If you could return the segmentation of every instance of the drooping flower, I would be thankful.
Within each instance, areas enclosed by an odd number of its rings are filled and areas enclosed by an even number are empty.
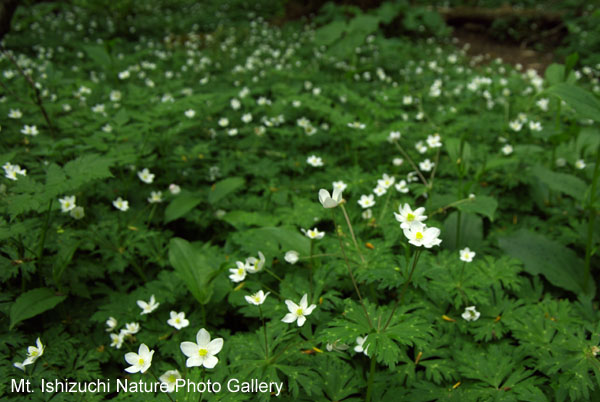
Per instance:
[[[156,302],[155,297],[156,296],[152,295],[148,303],[142,300],[137,300],[137,304],[142,310],[143,311],[139,314],[141,315],[148,314],[152,312],[157,309],[160,304],[160,303]]]
[[[106,331],[108,332],[112,332],[117,326],[118,324],[117,320],[113,317],[109,317],[106,322],[107,327]]]
[[[180,344],[180,348],[183,354],[188,357],[186,364],[187,367],[203,366],[204,367],[210,369],[214,368],[218,362],[218,359],[215,355],[219,353],[223,346],[223,338],[218,338],[211,341],[209,333],[203,328],[198,331],[196,338],[196,343],[187,341]]]
[[[357,345],[355,346],[354,351],[357,353],[364,353],[367,357],[368,355],[368,349],[369,345],[365,348],[364,349],[364,345],[367,340],[368,336],[363,337],[357,337],[356,340]]]
[[[176,370],[169,370],[159,377],[159,380],[163,383],[167,385],[167,392],[170,393],[174,391],[176,386],[177,380],[178,380],[182,378],[180,373]]]
[[[475,252],[471,251],[469,247],[467,247],[459,251],[460,256],[460,260],[466,262],[472,262],[472,261],[476,254]]]
[[[228,277],[234,282],[240,282],[244,280],[246,276],[246,266],[243,262],[239,261],[236,262],[237,268],[232,268],[228,270],[232,273]]]
[[[309,306],[308,307],[307,296],[305,293],[301,299],[299,305],[290,300],[284,300],[287,306],[289,311],[284,317],[282,321],[286,323],[292,323],[296,320],[298,327],[302,326],[306,320],[306,316],[310,315],[316,306],[314,303]]]
[[[262,304],[263,304],[270,292],[264,293],[263,290],[259,290],[259,291],[251,295],[247,295],[245,296],[245,300],[250,304],[252,304],[258,306]]]
[[[342,191],[338,186],[337,189],[334,185],[333,194],[332,196],[326,189],[320,189],[318,195],[319,200],[321,204],[322,204],[324,208],[333,208],[337,207],[342,200]]]
[[[405,203],[402,207],[399,207],[399,213],[394,212],[394,215],[397,221],[401,223],[401,228],[404,229],[408,228],[415,224],[420,224],[428,217],[424,215],[425,208],[421,207],[412,210],[409,204]]]
[[[169,185],[169,191],[172,193],[170,194],[176,195],[180,193],[181,191],[181,187],[176,184],[173,183]]]
[[[433,227],[427,228],[423,223],[417,223],[407,228],[403,229],[404,234],[409,241],[409,243],[414,245],[418,247],[423,246],[426,248],[430,248],[438,245],[443,241],[439,238],[440,233],[440,229]]]
[[[258,258],[252,256],[247,258],[245,264],[245,268],[248,273],[256,273],[261,271],[264,266],[265,262],[265,257],[261,251],[259,251],[258,254],[259,258],[257,259]]]
[[[180,312],[178,313],[174,311],[170,311],[170,319],[166,322],[171,326],[172,326],[178,330],[179,330],[188,326],[189,326],[189,322],[190,321],[185,318],[185,314],[184,312]]]
[[[45,347],[41,342],[39,336],[36,340],[36,346],[29,346],[27,352],[27,356],[25,360],[23,361],[22,365],[25,366],[32,364],[40,357],[44,354]]]
[[[143,373],[150,368],[154,352],[154,350],[150,350],[143,342],[138,349],[138,353],[130,352],[125,354],[125,359],[127,363],[132,365],[124,370],[130,373]]]
[[[285,261],[289,263],[290,264],[294,264],[298,261],[299,257],[299,253],[297,251],[293,250],[288,250],[290,251],[287,251],[284,257]]]
[[[468,306],[470,307],[466,307],[464,313],[460,316],[467,321],[476,321],[480,316],[480,312],[476,311],[476,307],[474,306]]]

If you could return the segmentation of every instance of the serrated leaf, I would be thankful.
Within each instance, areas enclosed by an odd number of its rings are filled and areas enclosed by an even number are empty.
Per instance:
[[[218,182],[211,188],[209,193],[208,198],[209,203],[214,204],[216,203],[225,197],[231,194],[240,188],[245,184],[245,179],[238,177],[231,177]]]
[[[56,295],[50,288],[36,288],[20,295],[12,305],[10,311],[10,324],[9,329],[12,330],[15,325],[25,320],[36,316],[55,307],[56,305],[65,300],[66,296],[62,295]]]
[[[482,215],[488,217],[492,222],[494,219],[494,214],[497,208],[498,204],[495,198],[487,196],[477,196],[473,199],[471,199],[467,202],[457,205],[457,209],[466,212]]]

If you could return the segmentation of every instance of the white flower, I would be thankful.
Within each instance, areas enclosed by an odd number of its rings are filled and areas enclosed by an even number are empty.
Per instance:
[[[513,152],[513,148],[510,144],[506,144],[505,146],[501,148],[502,153],[505,155],[509,155]]]
[[[249,296],[245,296],[245,300],[250,304],[252,304],[258,306],[262,304],[263,304],[270,292],[264,293],[263,290],[260,290],[254,294]]]
[[[234,98],[230,100],[230,104],[232,109],[234,110],[238,110],[240,108],[241,104],[241,102],[237,99]]]
[[[36,340],[36,346],[29,346],[27,352],[27,356],[25,360],[23,361],[22,365],[25,366],[32,364],[40,357],[43,355],[45,347],[41,342],[39,336]]]
[[[347,184],[342,181],[335,181],[332,183],[334,191],[338,188],[340,192],[342,192],[347,188]]]
[[[302,228],[301,229],[301,230],[308,238],[313,239],[321,239],[324,237],[325,233],[326,232],[319,232],[317,228],[316,227],[313,229],[306,230]]]
[[[113,317],[109,317],[106,322],[107,327],[106,331],[109,332],[113,331],[116,327],[118,324],[117,320]]]
[[[427,172],[431,171],[435,164],[430,161],[429,159],[425,159],[425,160],[419,163],[419,167],[421,171]]]
[[[148,303],[142,300],[138,300],[136,303],[142,310],[143,311],[139,314],[142,315],[148,314],[150,313],[157,309],[160,304],[160,303],[156,302],[155,297],[156,296],[152,295]]]
[[[196,113],[195,110],[191,109],[189,109],[184,112],[184,113],[186,117],[190,119],[194,117]]]
[[[258,259],[252,256],[247,258],[245,264],[245,268],[248,273],[256,273],[260,271],[261,271],[264,266],[265,262],[265,257],[261,251],[258,251],[258,255],[259,257]]]
[[[307,158],[306,162],[310,165],[314,167],[319,167],[323,166],[323,162],[321,157],[318,157],[314,155],[312,155]]]
[[[149,203],[160,203],[163,201],[162,196],[162,192],[160,191],[152,191],[149,198],[147,199]]]
[[[397,131],[391,131],[387,139],[389,143],[390,142],[391,143],[400,139],[401,135],[401,133]]]
[[[381,180],[380,178],[377,182],[379,187],[384,187],[382,188],[387,189],[389,188],[394,184],[395,180],[395,178],[384,173]]]
[[[8,116],[10,118],[14,119],[18,119],[22,117],[22,112],[18,109],[10,109]]]
[[[69,214],[73,219],[83,219],[84,215],[85,217],[85,212],[83,211],[83,207],[74,207]]]
[[[442,146],[441,137],[439,134],[435,133],[436,134],[430,135],[428,136],[426,140],[428,147],[433,148],[438,148]]]
[[[363,194],[359,200],[357,201],[360,206],[365,209],[371,207],[375,205],[374,196],[373,194],[365,195]]]
[[[230,136],[236,136],[238,134],[238,130],[236,128],[232,128],[227,130],[227,134]]]
[[[178,380],[182,378],[180,374],[177,370],[169,370],[159,377],[159,380],[163,383],[167,385],[167,392],[171,393],[171,392],[175,391],[176,384]]]
[[[324,208],[333,208],[337,207],[340,202],[341,204],[342,198],[342,190],[338,187],[334,187],[332,196],[326,189],[320,189],[318,195],[319,200]]]
[[[151,351],[143,342],[139,347],[138,353],[130,352],[125,354],[125,359],[127,363],[132,365],[124,370],[130,373],[136,373],[138,372],[143,373],[149,369],[151,365],[154,350]]]
[[[530,130],[535,131],[542,131],[542,126],[540,122],[530,121],[528,125],[529,125]]]
[[[224,128],[224,127],[228,126],[229,122],[230,121],[226,118],[221,118],[218,120],[218,124],[219,126]]]
[[[105,108],[104,104],[99,104],[95,105],[91,108],[92,112],[97,113],[105,113]]]
[[[145,168],[142,170],[137,172],[137,174],[140,180],[145,183],[149,184],[153,182],[155,175],[151,173],[148,169],[149,168]]]
[[[364,353],[367,357],[368,355],[368,349],[369,345],[365,348],[364,349],[364,345],[368,337],[368,336],[363,337],[357,337],[356,340],[357,345],[355,346],[354,351],[357,353]]]
[[[241,116],[243,117],[241,118],[242,122],[246,123],[250,123],[251,122],[253,118],[251,113],[247,113]]]
[[[580,170],[584,169],[586,166],[585,161],[582,159],[580,159],[576,161],[574,165],[576,166],[574,167]]]
[[[399,207],[399,213],[394,212],[394,215],[397,221],[401,223],[401,228],[406,229],[410,227],[415,225],[420,226],[423,221],[428,217],[424,215],[425,209],[424,207],[419,207],[413,211],[409,205],[406,202],[403,206]]]
[[[140,324],[136,322],[130,322],[132,323],[127,323],[125,324],[125,328],[120,331],[121,334],[126,335],[133,335],[139,332],[140,328]]]
[[[76,197],[74,196],[66,196],[58,200],[60,204],[61,208],[61,212],[65,213],[70,211],[74,209],[76,206],[75,201],[76,203]]]
[[[406,105],[411,105],[413,103],[413,99],[412,96],[408,95],[404,95],[406,96],[403,96],[403,104]]]
[[[285,315],[282,321],[286,323],[292,323],[297,320],[298,327],[302,326],[306,320],[306,316],[310,315],[316,306],[315,304],[308,306],[307,298],[307,294],[304,294],[298,305],[290,300],[284,300],[290,312]]]
[[[218,359],[215,355],[219,353],[223,346],[223,338],[218,338],[211,341],[209,333],[203,328],[198,331],[196,338],[197,343],[189,342],[183,342],[180,344],[180,348],[183,354],[187,356],[186,366],[189,367],[202,366],[209,369],[214,368],[218,362]]]
[[[379,197],[383,195],[387,192],[386,188],[378,185],[373,191],[375,194],[376,195]]]
[[[118,77],[118,78],[122,80],[126,79],[130,77],[130,72],[127,70],[121,72],[119,72]]]
[[[30,126],[28,125],[23,125],[25,126],[21,129],[21,133],[25,135],[36,136],[40,133],[39,132],[35,124]]]
[[[246,265],[242,262],[238,261],[236,262],[237,268],[232,268],[228,270],[232,273],[228,277],[234,282],[240,282],[244,280],[246,276]]]
[[[121,348],[124,341],[124,337],[125,335],[122,331],[118,334],[110,333],[111,342],[110,346],[119,349]]]
[[[409,191],[409,189],[405,180],[401,180],[399,183],[395,184],[395,187],[398,192],[404,193],[408,193]]]
[[[349,347],[348,345],[341,343],[339,339],[332,344],[326,344],[326,350],[330,352],[335,350],[336,351],[340,351],[342,352],[348,349]]]
[[[438,238],[440,234],[440,229],[433,227],[428,228],[422,224],[414,224],[409,227],[403,229],[404,234],[409,241],[409,243],[414,245],[418,247],[423,246],[426,248],[430,248],[436,246],[440,244],[442,240]]]
[[[285,261],[289,263],[290,264],[294,264],[298,261],[299,257],[299,253],[297,251],[293,250],[288,250],[290,251],[287,251],[284,257]]]
[[[536,103],[537,106],[543,111],[547,111],[548,109],[549,100],[545,98],[540,98]]]
[[[522,126],[522,122],[518,120],[514,120],[510,122],[509,123],[509,127],[513,130],[517,132],[521,130]]]
[[[180,312],[178,313],[174,311],[170,311],[170,319],[166,322],[171,326],[172,326],[178,330],[179,330],[188,326],[190,321],[185,318],[185,314],[184,312]]]
[[[401,158],[394,158],[392,162],[394,166],[401,166],[403,164],[404,160]]]
[[[351,128],[363,130],[366,127],[365,124],[361,123],[357,121],[350,123],[347,124],[347,126]]]
[[[13,363],[13,365],[14,367],[19,369],[23,371],[25,371],[25,367],[22,362],[17,362]]]
[[[181,189],[177,184],[170,184],[169,187],[169,191],[174,195],[176,195],[180,193]]]
[[[423,142],[424,141],[419,141],[415,144],[415,148],[419,153],[423,154],[426,153],[428,148],[427,147]]]
[[[120,197],[117,198],[117,199],[113,201],[113,206],[118,209],[122,211],[126,211],[130,208],[129,207],[128,201],[124,200]]]
[[[467,247],[459,251],[460,256],[460,260],[466,262],[472,262],[473,258],[475,257],[476,253],[470,250],[469,247]]]
[[[480,316],[480,312],[477,312],[475,306],[469,306],[471,307],[466,307],[464,312],[461,317],[467,321],[476,321]]]
[[[121,100],[122,96],[121,92],[117,90],[112,90],[110,93],[109,97],[112,102],[117,102]]]
[[[372,211],[373,210],[369,208],[369,209],[364,210],[361,215],[363,219],[367,220],[372,218],[373,214]]]

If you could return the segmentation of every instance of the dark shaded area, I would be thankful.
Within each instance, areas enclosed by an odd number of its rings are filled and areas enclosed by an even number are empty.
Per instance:
[[[10,31],[11,21],[13,16],[16,9],[19,4],[19,0],[0,0],[0,41],[4,36],[4,35]]]

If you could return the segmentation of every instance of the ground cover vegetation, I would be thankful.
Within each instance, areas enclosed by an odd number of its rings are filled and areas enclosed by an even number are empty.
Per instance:
[[[160,13],[147,2],[42,3],[18,9],[1,47],[0,216],[0,397],[9,400],[156,400],[463,401],[587,401],[600,399],[600,325],[597,298],[600,191],[599,67],[584,50],[540,72],[515,68],[499,60],[475,67],[453,43],[441,16],[427,8],[410,8],[406,2],[386,2],[368,11],[327,3],[315,17],[278,26],[268,22],[282,13],[283,5],[272,2],[166,2]],[[226,384],[230,378],[278,383],[282,387],[264,392],[190,392],[177,388],[178,380]],[[112,378],[113,390],[83,393],[39,392],[42,381],[88,382]],[[163,384],[164,390],[115,392],[116,379],[142,384]],[[15,392],[11,384],[28,379],[36,393]],[[412,37],[389,35],[390,25],[399,23]]]

